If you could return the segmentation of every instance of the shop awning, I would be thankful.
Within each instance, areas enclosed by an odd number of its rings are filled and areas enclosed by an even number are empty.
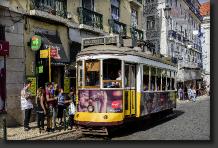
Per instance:
[[[42,40],[42,49],[48,49],[50,46],[51,52],[51,63],[54,65],[63,65],[69,63],[69,60],[66,55],[64,48],[62,44],[59,36],[57,35],[53,35],[41,33],[37,33],[37,35],[41,36]]]
[[[177,74],[177,81],[179,82],[183,82],[191,80],[196,80],[201,79],[201,70],[196,70],[186,69],[182,69],[184,70],[179,70]]]

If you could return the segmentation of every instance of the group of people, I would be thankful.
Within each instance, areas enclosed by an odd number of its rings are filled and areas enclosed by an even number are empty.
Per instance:
[[[184,99],[192,100],[194,103],[196,101],[197,93],[196,94],[196,89],[194,85],[191,85],[189,88],[185,87],[184,91],[181,86],[178,90],[178,95],[180,100],[186,100]]]
[[[35,97],[30,93],[29,89],[31,86],[31,81],[27,80],[25,83],[24,87],[21,91],[21,109],[24,110],[25,114],[24,121],[24,130],[26,131],[30,130],[29,124],[32,110],[34,107],[37,114],[37,125],[40,131],[45,130],[44,128],[44,124],[45,116],[47,119],[47,127],[46,131],[50,132],[54,131],[57,127],[56,121],[57,117],[59,121],[59,126],[63,126],[63,117],[64,113],[68,113],[67,116],[69,117],[68,124],[69,129],[73,129],[73,120],[75,112],[75,91],[72,87],[69,94],[64,94],[63,88],[59,88],[57,84],[54,84],[50,82],[46,84],[45,90],[41,87],[37,89],[37,93]],[[35,98],[35,105],[33,105],[33,101]],[[65,110],[66,112],[63,111]]]

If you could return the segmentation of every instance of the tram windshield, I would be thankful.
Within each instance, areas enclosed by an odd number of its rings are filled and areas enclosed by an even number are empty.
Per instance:
[[[103,60],[103,87],[106,88],[121,88],[122,86],[122,75],[121,64],[121,60],[113,59],[105,59],[107,60]]]
[[[85,63],[85,86],[88,87],[100,87],[100,61],[98,60],[86,60]]]

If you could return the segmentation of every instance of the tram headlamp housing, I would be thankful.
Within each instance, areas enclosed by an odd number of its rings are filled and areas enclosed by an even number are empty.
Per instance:
[[[90,105],[87,107],[88,111],[89,112],[93,112],[94,110],[94,106]]]
[[[103,116],[104,119],[108,119],[108,116],[106,115]]]

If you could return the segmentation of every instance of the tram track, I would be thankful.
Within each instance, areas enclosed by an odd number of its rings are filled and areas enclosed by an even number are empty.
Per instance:
[[[159,125],[163,123],[167,122],[183,114],[183,112],[178,110],[174,110],[173,112],[167,115],[163,113],[164,114],[158,113],[154,114],[149,117],[150,118],[146,118],[136,121],[132,121],[128,123],[127,123],[120,127],[115,129],[112,133],[106,136],[98,135],[86,135],[84,134],[76,140],[101,140],[108,141],[113,140],[113,138],[131,134],[137,132],[141,131],[145,131],[149,129]]]

